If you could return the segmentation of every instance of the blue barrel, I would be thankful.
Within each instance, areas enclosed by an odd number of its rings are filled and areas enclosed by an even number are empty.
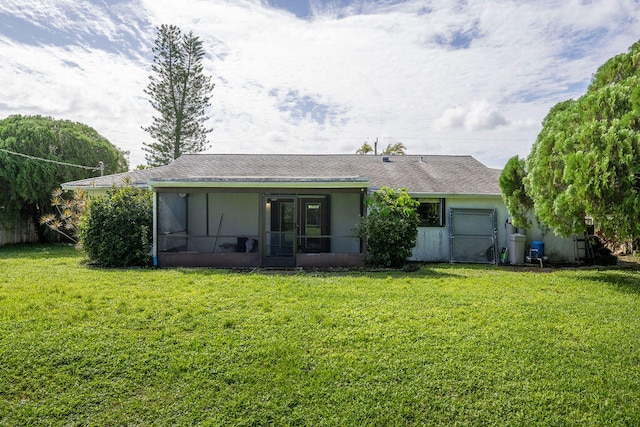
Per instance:
[[[537,257],[542,258],[544,255],[544,242],[540,241],[532,241],[531,244],[531,252],[533,253],[537,253]]]

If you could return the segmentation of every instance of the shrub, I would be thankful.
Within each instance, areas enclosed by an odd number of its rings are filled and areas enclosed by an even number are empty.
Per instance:
[[[361,218],[359,226],[359,234],[367,237],[367,244],[368,252],[367,263],[373,266],[398,268],[403,266],[410,255],[416,243],[419,218],[417,212],[418,202],[410,197],[405,189],[394,190],[388,187],[383,187],[366,200],[368,210],[367,216]]]
[[[120,188],[113,187],[107,194],[92,200],[89,205],[87,213],[82,219],[80,226],[80,236],[81,242],[91,262],[107,267],[149,266],[151,260],[150,253],[152,237],[152,192],[127,185]]]

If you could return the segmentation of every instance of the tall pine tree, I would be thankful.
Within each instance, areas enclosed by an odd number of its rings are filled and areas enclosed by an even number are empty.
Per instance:
[[[185,34],[175,25],[162,25],[157,30],[157,35],[153,49],[154,55],[152,69],[153,74],[149,76],[150,82],[144,92],[150,96],[150,103],[160,115],[153,117],[152,125],[142,128],[157,141],[150,143],[143,143],[147,163],[151,166],[166,165],[183,154],[202,152],[208,148],[206,136],[212,130],[204,125],[208,118],[206,112],[214,85],[211,81],[211,77],[204,75],[202,61],[205,55],[201,40],[191,32]]]

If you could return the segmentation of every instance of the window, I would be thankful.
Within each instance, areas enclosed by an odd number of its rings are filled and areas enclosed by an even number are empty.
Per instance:
[[[419,217],[419,226],[424,227],[441,227],[445,225],[444,215],[445,209],[445,199],[430,199],[426,200],[419,200],[420,204],[417,210]]]

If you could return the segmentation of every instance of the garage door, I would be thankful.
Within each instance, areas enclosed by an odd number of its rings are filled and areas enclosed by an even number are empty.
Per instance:
[[[449,225],[450,231],[450,262],[455,263],[476,263],[497,264],[497,223],[496,210],[490,209],[466,209],[452,208],[450,211]]]

